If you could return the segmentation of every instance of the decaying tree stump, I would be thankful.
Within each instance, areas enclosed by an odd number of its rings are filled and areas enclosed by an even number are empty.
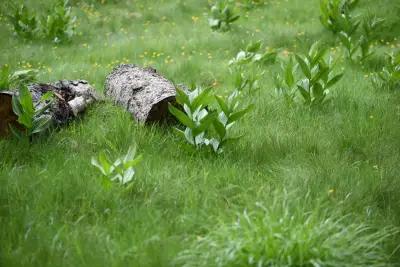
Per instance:
[[[89,85],[87,81],[81,80],[71,81],[73,80],[64,80],[53,83],[47,84],[42,83],[29,85],[28,88],[31,93],[33,102],[36,110],[40,109],[41,105],[46,105],[40,101],[42,95],[50,91],[54,94],[54,102],[45,113],[51,115],[53,123],[56,125],[61,125],[66,123],[76,116],[81,112],[85,110],[88,105],[100,99],[93,88]],[[17,118],[12,109],[12,96],[18,93],[15,91],[0,92],[0,137],[4,137],[10,135],[10,130],[9,123],[16,127],[22,127],[18,123]]]
[[[175,102],[176,89],[172,82],[171,82],[158,73],[154,68],[142,68],[138,66],[130,64],[121,64],[115,68],[108,76],[105,83],[105,94],[113,99],[115,103],[120,104],[130,112],[137,121],[149,123],[150,122],[159,122],[169,120],[171,117],[168,111],[168,102]]]

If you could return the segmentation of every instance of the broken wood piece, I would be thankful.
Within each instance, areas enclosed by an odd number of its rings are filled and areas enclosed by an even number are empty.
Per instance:
[[[92,103],[100,99],[93,87],[87,81],[81,80],[62,80],[52,83],[30,84],[28,88],[32,96],[33,103],[36,110],[39,110],[42,106],[47,104],[40,101],[43,95],[48,92],[52,92],[54,95],[54,102],[45,113],[51,116],[54,125],[61,125],[66,123],[83,111]],[[9,125],[11,124],[14,126],[21,128],[22,126],[17,123],[18,118],[14,113],[12,109],[12,95],[19,93],[16,91],[0,92],[0,137],[4,137],[9,135],[11,131]]]
[[[121,64],[113,69],[113,71],[107,76],[105,84],[105,95],[113,99],[115,103],[121,105],[129,111],[137,121],[146,123],[167,121],[172,118],[168,110],[168,102],[175,103],[176,90],[173,83],[161,75],[153,68],[142,68],[138,66],[130,64]]]

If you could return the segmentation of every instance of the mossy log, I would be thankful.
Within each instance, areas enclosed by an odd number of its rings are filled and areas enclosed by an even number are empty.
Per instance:
[[[52,117],[53,125],[61,125],[66,123],[86,109],[88,105],[100,99],[91,85],[89,85],[87,81],[81,80],[63,80],[52,83],[31,84],[27,87],[31,93],[34,106],[36,110],[40,109],[41,105],[45,105],[40,100],[42,96],[49,91],[53,93],[54,97],[53,105],[45,112]],[[14,113],[12,107],[12,96],[18,93],[15,91],[4,91],[0,93],[0,137],[5,137],[10,135],[10,125],[21,128],[17,121],[18,117]]]
[[[122,106],[129,111],[138,122],[150,123],[151,122],[163,122],[173,120],[168,110],[168,102],[175,103],[176,90],[174,84],[160,74],[154,68],[142,68],[138,66],[130,64],[123,64],[118,66],[107,76],[105,84],[105,95],[111,98],[116,103]]]

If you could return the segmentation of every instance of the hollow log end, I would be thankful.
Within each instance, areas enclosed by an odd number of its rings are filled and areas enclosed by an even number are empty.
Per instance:
[[[17,121],[18,118],[14,113],[12,109],[12,95],[14,95],[10,92],[0,92],[0,137],[6,137],[10,135],[10,129],[9,124],[13,125],[17,127],[19,127],[19,125]]]
[[[168,104],[170,103],[174,105],[176,104],[176,101],[175,96],[170,96],[170,97],[162,99],[162,100],[154,104],[148,114],[145,122],[148,123],[168,123],[175,122],[174,118],[170,113],[168,109]]]

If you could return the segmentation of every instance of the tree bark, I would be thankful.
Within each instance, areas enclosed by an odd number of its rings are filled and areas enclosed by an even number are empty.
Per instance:
[[[12,99],[13,93],[8,91],[7,92],[3,91],[4,92],[0,92],[0,137],[4,137],[8,135],[9,135],[10,130],[9,128],[9,124],[11,124],[16,127],[17,127],[17,116],[13,113],[12,106]]]
[[[129,111],[137,121],[146,123],[153,122],[160,122],[172,120],[172,118],[168,111],[168,102],[175,103],[176,90],[174,84],[161,75],[153,68],[142,68],[138,66],[129,64],[121,64],[115,68],[108,76],[105,83],[105,95],[113,99],[115,103],[119,104]]]
[[[88,105],[100,99],[93,88],[89,85],[87,81],[81,80],[71,81],[73,80],[63,80],[48,84],[44,83],[38,84],[32,84],[28,86],[29,91],[30,91],[35,109],[38,110],[44,103],[40,102],[41,96],[50,91],[54,94],[54,101],[50,108],[45,112],[52,117],[53,124],[58,125],[65,124],[87,108]],[[12,96],[18,93],[15,91],[4,91],[0,93],[0,137],[7,137],[10,133],[10,124],[21,129],[22,126],[17,122],[18,118],[14,113],[12,109]]]

